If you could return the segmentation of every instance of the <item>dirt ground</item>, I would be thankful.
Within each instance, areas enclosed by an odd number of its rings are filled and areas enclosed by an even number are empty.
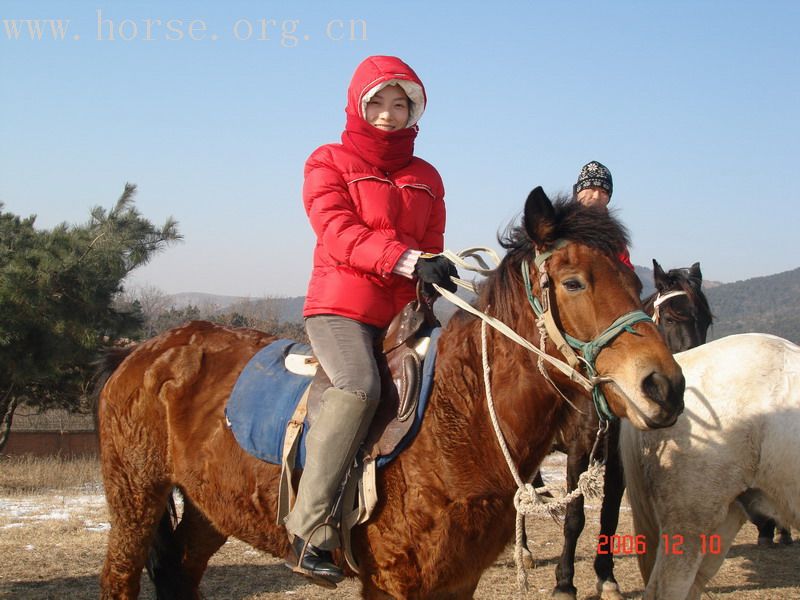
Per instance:
[[[106,510],[102,494],[74,492],[51,496],[0,496],[0,598],[19,599],[94,599],[99,596],[98,575],[102,564],[108,530]],[[322,600],[359,597],[359,584],[354,581],[346,581],[333,592],[319,588],[288,572],[280,560],[267,556],[236,540],[230,540],[213,558],[202,585],[202,591],[207,599],[254,600],[289,598]],[[752,600],[781,599],[800,599],[800,541],[789,547],[763,548],[755,544],[757,533],[755,527],[748,524],[740,532],[727,560],[709,586],[709,598]],[[529,573],[529,590],[525,598],[548,598],[554,582],[554,570],[561,546],[561,527],[550,520],[538,520],[527,526],[537,566]],[[518,598],[512,545],[482,577],[475,599]],[[580,599],[596,598],[592,565],[599,519],[599,505],[589,506],[586,529],[579,544],[576,582]],[[641,597],[642,585],[635,557],[631,555],[616,558],[616,573],[626,598]],[[623,506],[619,535],[632,534],[630,511]],[[154,598],[153,589],[144,575],[142,598]]]

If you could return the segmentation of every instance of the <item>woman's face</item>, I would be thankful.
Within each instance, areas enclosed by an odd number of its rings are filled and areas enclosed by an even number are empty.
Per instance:
[[[409,99],[401,87],[397,85],[392,85],[383,88],[368,101],[366,108],[366,120],[373,126],[385,131],[393,131],[405,128],[409,119]]]
[[[586,206],[598,206],[596,207],[606,208],[610,200],[610,196],[606,190],[600,187],[591,186],[593,187],[586,188],[577,193],[577,201]]]

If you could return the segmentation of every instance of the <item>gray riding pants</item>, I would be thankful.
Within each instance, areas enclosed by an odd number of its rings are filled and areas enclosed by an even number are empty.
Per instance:
[[[323,394],[320,412],[306,439],[306,461],[298,489],[297,500],[285,523],[288,532],[301,538],[324,550],[332,550],[340,544],[334,528],[327,526],[317,527],[329,519],[338,489],[357,451],[364,439],[380,399],[381,381],[374,353],[375,344],[381,332],[379,328],[343,317],[331,315],[318,315],[305,319],[306,330],[314,352],[333,385]]]

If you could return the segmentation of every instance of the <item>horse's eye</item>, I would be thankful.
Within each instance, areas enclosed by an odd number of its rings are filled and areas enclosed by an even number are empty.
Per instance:
[[[676,322],[673,318],[669,317],[665,317],[664,320],[665,324],[670,325],[672,325],[676,323]]]
[[[573,278],[572,279],[568,279],[562,282],[563,287],[569,292],[576,292],[585,289],[585,287],[579,279]]]

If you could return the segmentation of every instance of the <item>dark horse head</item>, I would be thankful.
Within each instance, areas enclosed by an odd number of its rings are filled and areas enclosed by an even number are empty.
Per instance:
[[[707,298],[702,290],[702,275],[699,262],[688,268],[676,268],[665,272],[657,261],[653,258],[654,280],[657,291],[643,301],[644,310],[653,317],[662,336],[672,352],[681,352],[705,343],[708,329],[714,320]]]

